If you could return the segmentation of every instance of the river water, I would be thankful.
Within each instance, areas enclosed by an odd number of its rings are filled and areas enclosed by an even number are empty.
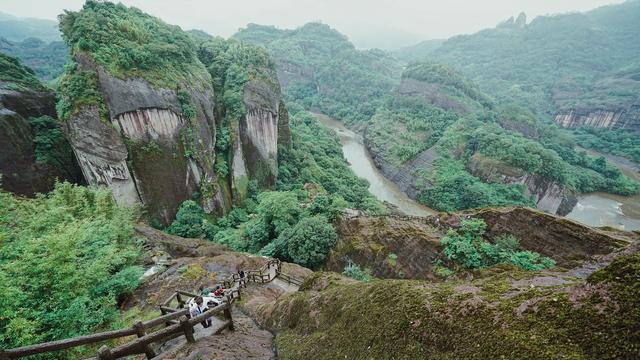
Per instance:
[[[384,177],[375,165],[366,148],[360,135],[346,128],[342,123],[323,114],[315,114],[323,125],[337,133],[341,142],[344,155],[357,175],[368,180],[370,184],[369,191],[380,200],[388,202],[396,206],[402,211],[410,215],[425,216],[436,212],[424,206],[411,199],[392,182]],[[607,226],[625,230],[635,230],[640,229],[640,195],[625,197],[602,193],[595,193],[581,196],[576,207],[566,217],[587,225],[596,227]],[[628,176],[640,181],[640,175],[637,169],[632,168],[624,164],[617,163],[621,170]],[[608,159],[615,162],[615,159]]]
[[[577,205],[566,217],[588,225],[597,227],[604,226],[608,226],[628,231],[640,229],[640,194],[628,197],[604,193],[585,194],[580,197]],[[640,182],[640,165],[635,164],[625,159],[610,155],[602,154],[611,162],[617,166],[625,175]],[[586,150],[590,155],[597,156],[601,154],[593,151]]]
[[[344,155],[356,175],[369,181],[369,191],[380,200],[385,201],[396,206],[403,212],[409,215],[425,216],[436,212],[416,202],[410,198],[403,192],[392,182],[384,177],[375,165],[366,148],[360,135],[346,128],[342,123],[323,114],[315,114],[323,125],[335,131],[339,137]]]

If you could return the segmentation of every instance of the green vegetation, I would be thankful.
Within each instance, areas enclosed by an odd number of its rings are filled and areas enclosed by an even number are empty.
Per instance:
[[[57,169],[73,169],[75,160],[73,152],[57,121],[49,116],[45,115],[40,117],[31,117],[27,119],[34,135],[35,153],[37,162],[45,163]]]
[[[40,195],[34,199],[18,199],[6,193],[0,193],[0,313],[0,346],[8,348],[82,335],[107,326],[118,317],[117,304],[138,285],[138,280],[142,274],[142,269],[135,265],[140,255],[140,248],[133,237],[134,211],[116,206],[110,191],[96,190],[60,182],[49,195]]]
[[[625,157],[634,161],[640,163],[640,137],[636,134],[622,130],[602,129],[597,129],[585,127],[573,131],[577,142],[580,146],[601,152],[615,155]]]
[[[293,144],[291,149],[279,148],[278,191],[260,191],[255,181],[249,183],[249,193],[243,208],[235,208],[222,218],[215,219],[205,214],[201,207],[193,201],[187,201],[182,204],[175,220],[167,230],[173,234],[189,237],[203,237],[228,246],[235,250],[252,252],[274,257],[312,267],[319,265],[336,243],[336,232],[330,223],[344,209],[349,207],[377,213],[382,212],[382,206],[368,191],[368,182],[358,179],[348,166],[342,155],[340,144],[335,134],[323,127],[316,118],[297,106],[292,106],[291,128]]]
[[[604,7],[582,14],[576,13],[538,17],[526,26],[505,26],[484,30],[472,35],[464,35],[453,37],[425,55],[429,60],[446,64],[460,71],[480,85],[483,90],[492,95],[501,103],[517,103],[542,116],[550,115],[563,108],[618,108],[635,100],[640,83],[632,77],[637,73],[637,56],[640,52],[640,45],[633,35],[640,31],[640,26],[637,20],[640,13],[640,2],[628,1],[622,4]]]
[[[362,269],[356,264],[351,263],[344,268],[343,275],[359,281],[369,282],[373,280],[370,269]]]
[[[60,27],[65,42],[71,50],[72,54],[87,54],[110,73],[120,78],[142,77],[157,86],[174,89],[181,84],[188,84],[198,89],[210,83],[210,77],[205,68],[198,60],[194,44],[190,36],[178,27],[170,25],[135,8],[129,8],[121,4],[87,0],[81,11],[75,12],[68,11],[60,17]]]
[[[305,184],[317,184],[330,193],[342,197],[347,203],[346,207],[366,210],[377,214],[382,211],[380,202],[368,192],[369,183],[365,180],[357,177],[349,167],[343,156],[339,140],[333,132],[327,129],[311,114],[302,110],[299,106],[293,105],[289,109],[291,116],[290,125],[293,141],[291,149],[279,149],[278,188],[284,190],[295,190],[303,188]]]
[[[454,280],[437,283],[426,281],[394,280],[374,280],[370,282],[345,281],[335,274],[317,273],[295,293],[261,309],[259,315],[262,324],[277,334],[276,343],[281,359],[296,359],[312,353],[318,359],[368,358],[381,359],[393,357],[400,359],[433,358],[539,358],[552,359],[635,358],[640,352],[637,337],[637,325],[640,318],[639,308],[640,290],[635,280],[640,274],[640,255],[619,258],[608,267],[593,274],[587,281],[562,277],[562,286],[537,285],[531,278],[555,276],[545,273],[523,271],[509,264],[475,272],[472,280]]]
[[[299,101],[305,108],[316,108],[328,115],[342,120],[349,124],[363,123],[373,116],[377,108],[396,84],[401,69],[399,63],[386,53],[379,50],[357,51],[345,36],[325,24],[317,23],[310,23],[294,30],[281,30],[273,27],[250,24],[245,29],[241,29],[234,37],[242,41],[264,45],[274,57],[287,65],[289,75],[281,79],[286,99],[290,101]]]
[[[555,261],[549,258],[540,256],[538,253],[529,251],[519,251],[519,240],[511,235],[506,235],[496,238],[494,244],[485,241],[482,237],[486,230],[486,224],[482,219],[462,220],[460,232],[450,229],[441,242],[445,247],[444,252],[447,258],[467,269],[479,269],[493,266],[500,263],[510,263],[526,270],[538,270],[555,267]]]
[[[23,88],[39,91],[45,90],[45,87],[40,83],[31,69],[21,64],[21,62],[17,59],[0,53],[0,81],[6,82],[8,83],[2,85],[12,90],[19,90]]]
[[[365,135],[370,149],[375,154],[381,154],[387,163],[401,169],[428,150],[429,167],[414,170],[415,186],[419,191],[418,200],[437,210],[450,211],[489,206],[517,205],[536,206],[533,202],[525,197],[523,185],[503,185],[504,177],[517,178],[529,174],[560,184],[578,192],[602,191],[624,195],[635,194],[639,185],[625,176],[603,158],[595,158],[574,150],[576,142],[572,135],[554,125],[539,121],[529,112],[517,106],[496,107],[490,99],[458,74],[442,66],[428,63],[409,65],[403,76],[403,81],[421,81],[417,92],[399,93],[387,101],[371,120]]]
[[[97,74],[93,71],[83,71],[78,68],[77,64],[73,63],[68,63],[65,68],[65,73],[60,84],[60,99],[56,105],[56,109],[60,120],[64,121],[69,119],[70,116],[79,110],[81,106],[93,106],[97,107],[100,117],[103,121],[108,122],[110,118],[109,113],[104,102],[103,96],[98,84]]]
[[[535,207],[535,202],[524,197],[524,190],[522,185],[506,185],[498,183],[484,183],[478,178],[468,173],[463,163],[446,155],[437,159],[434,164],[433,174],[424,176],[425,188],[418,196],[419,201],[439,211],[451,211],[492,206],[507,206],[514,205]]]
[[[65,45],[62,41],[56,41],[47,43],[38,38],[29,38],[19,42],[10,41],[0,37],[0,52],[20,59],[23,64],[33,69],[35,75],[42,81],[51,81],[60,77],[63,73],[65,64],[69,58],[68,51]]]

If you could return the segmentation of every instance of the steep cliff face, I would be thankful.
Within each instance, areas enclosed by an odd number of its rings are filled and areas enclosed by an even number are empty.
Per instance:
[[[203,88],[178,90],[155,87],[145,79],[139,78],[118,79],[92,60],[88,54],[76,54],[77,71],[97,74],[97,83],[110,119],[102,119],[98,106],[81,106],[65,123],[65,128],[85,177],[90,183],[112,187],[118,203],[130,205],[140,203],[146,207],[151,217],[168,224],[172,220],[181,202],[191,198],[194,193],[206,189],[210,191],[203,198],[207,211],[222,214],[230,206],[220,194],[219,188],[212,185],[216,179],[212,161],[215,157],[215,121],[213,113],[213,91],[210,85],[202,84]],[[180,101],[187,102],[194,108],[193,118],[188,119],[183,112]]]
[[[521,170],[476,154],[470,158],[467,164],[468,171],[485,182],[523,185],[525,190],[524,195],[529,198],[533,199],[539,209],[555,214],[563,216],[569,214],[578,202],[576,194],[572,191],[554,181],[538,175],[527,173]]]
[[[81,11],[68,14],[60,21],[64,36],[71,49],[73,62],[62,83],[62,100],[59,107],[64,112],[65,128],[84,173],[90,183],[112,187],[117,201],[124,204],[142,204],[150,218],[169,225],[182,201],[198,197],[206,212],[221,216],[233,205],[241,205],[247,195],[249,182],[254,180],[263,188],[274,187],[277,174],[277,143],[290,141],[286,122],[279,122],[281,113],[286,114],[275,72],[274,62],[253,48],[248,51],[240,47],[228,52],[230,45],[224,40],[206,35],[192,36],[137,10],[109,3],[87,2]],[[145,42],[125,32],[114,30],[121,19],[144,25]],[[241,61],[260,63],[267,69],[254,76]],[[92,30],[81,31],[84,24],[93,24]]]
[[[562,111],[556,114],[554,120],[559,126],[566,128],[577,128],[585,126],[595,128],[617,129],[640,132],[640,104],[635,104],[627,109],[614,111],[610,110],[598,109],[591,110],[585,109],[573,109],[566,111]]]
[[[32,196],[36,193],[50,191],[56,179],[74,182],[82,182],[81,174],[72,154],[71,149],[56,121],[55,99],[54,94],[38,82],[28,68],[22,66],[14,59],[0,54],[0,171],[2,188],[21,195]]]

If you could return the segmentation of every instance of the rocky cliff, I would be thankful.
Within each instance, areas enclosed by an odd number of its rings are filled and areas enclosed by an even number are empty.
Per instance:
[[[56,179],[74,182],[81,182],[81,174],[72,154],[71,148],[63,136],[61,130],[56,121],[55,95],[38,82],[28,68],[22,66],[14,59],[0,54],[0,172],[1,176],[0,183],[3,189],[22,195],[31,196],[38,192],[43,193],[51,190]]]
[[[330,254],[324,266],[325,270],[340,272],[351,263],[370,269],[373,276],[380,278],[415,279],[437,279],[434,269],[435,264],[448,264],[449,262],[443,254],[443,248],[440,242],[450,229],[459,229],[461,219],[470,218],[483,219],[487,225],[485,239],[489,241],[505,234],[517,236],[522,249],[536,252],[554,259],[558,266],[567,268],[577,266],[594,256],[606,255],[626,246],[635,240],[634,234],[603,229],[594,229],[570,220],[529,208],[510,207],[508,208],[492,208],[447,214],[443,213],[425,217],[401,216],[341,216],[335,223],[339,239],[336,247]]]
[[[573,109],[559,112],[555,116],[554,121],[560,126],[566,128],[578,128],[583,126],[597,128],[617,129],[640,132],[640,104],[634,104],[627,109],[611,111],[613,110],[597,109],[592,110],[584,109]]]
[[[538,175],[527,173],[519,169],[511,167],[476,154],[472,156],[467,165],[469,172],[480,179],[485,182],[512,184],[519,184],[524,186],[524,195],[534,201],[539,209],[558,215],[564,216],[571,212],[577,203],[578,199],[576,194],[565,187],[554,181]]]
[[[207,211],[222,214],[230,205],[215,185],[216,177],[213,167],[215,156],[215,121],[213,113],[213,89],[204,82],[201,88],[185,88],[178,90],[156,87],[144,78],[119,79],[108,72],[87,54],[79,53],[74,57],[78,73],[96,74],[98,90],[103,97],[109,120],[104,120],[97,105],[81,105],[65,122],[65,129],[86,179],[91,184],[111,186],[118,203],[132,205],[140,202],[147,208],[151,217],[168,224],[172,220],[180,203],[192,197],[195,192],[207,192],[203,199]],[[193,104],[195,113],[191,119],[183,113],[181,101]]]
[[[640,356],[636,327],[640,318],[637,310],[639,294],[638,286],[632,285],[637,277],[640,259],[637,244],[603,257],[594,263],[567,271],[525,272],[510,266],[500,266],[476,273],[470,278],[436,283],[425,281],[391,280],[374,280],[370,282],[355,282],[333,273],[319,273],[305,283],[298,292],[282,296],[274,302],[262,305],[258,312],[258,322],[276,333],[276,345],[282,359],[393,358],[403,359],[438,358],[476,359],[481,358],[572,358],[581,359],[604,358],[635,358]]]
[[[61,23],[65,39],[70,46],[73,60],[62,83],[63,97],[60,108],[64,110],[65,129],[88,183],[111,187],[118,202],[122,204],[142,204],[150,218],[169,225],[182,201],[198,197],[206,213],[222,215],[235,204],[241,205],[246,196],[249,182],[254,179],[262,188],[274,187],[277,174],[277,156],[278,142],[287,143],[288,120],[279,121],[281,112],[286,119],[286,110],[281,98],[274,65],[267,76],[275,85],[242,72],[244,67],[226,50],[229,46],[203,48],[201,42],[214,39],[204,34],[197,41],[186,33],[137,10],[109,3],[88,2],[80,12],[66,14]],[[145,22],[146,43],[133,42],[126,33],[113,30],[120,18],[128,18],[132,23]],[[83,22],[95,23],[95,32],[80,31]],[[253,60],[255,53],[235,52],[239,58]],[[104,54],[119,46],[122,53],[115,57]],[[215,62],[226,58],[224,67]],[[104,33],[110,34],[111,40],[105,40],[109,36],[95,36]]]

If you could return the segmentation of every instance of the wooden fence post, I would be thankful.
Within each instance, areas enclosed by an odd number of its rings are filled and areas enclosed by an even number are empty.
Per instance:
[[[109,348],[105,345],[103,345],[98,351],[98,359],[101,360],[114,360],[113,356]]]
[[[133,327],[136,332],[137,337],[140,338],[145,337],[146,333],[144,326],[140,320],[137,320],[133,325]],[[147,344],[142,344],[142,347],[144,351],[147,358],[147,359],[151,359],[155,357],[156,355],[152,348]]]
[[[186,338],[188,342],[195,342],[194,331],[194,327],[190,325],[189,321],[186,316],[182,316],[180,319],[180,326],[183,331]]]
[[[224,310],[224,316],[229,322],[229,327],[228,325],[229,330],[233,331],[234,329],[233,321],[231,312],[230,307],[230,303]]]

